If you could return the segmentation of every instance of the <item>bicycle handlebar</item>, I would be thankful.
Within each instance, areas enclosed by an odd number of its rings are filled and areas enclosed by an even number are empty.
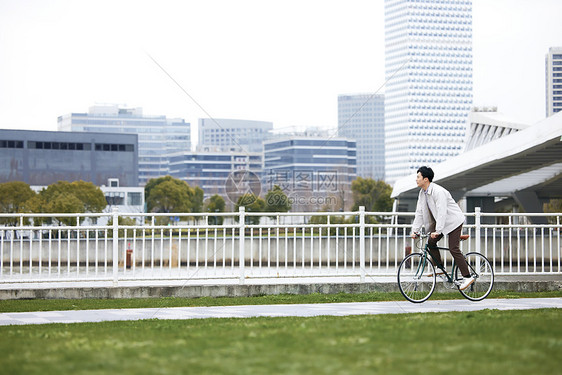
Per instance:
[[[422,238],[422,239],[430,237],[431,233],[425,233],[415,232],[411,234],[416,236],[413,238]],[[460,238],[461,241],[467,240],[470,236],[471,235],[461,235]]]

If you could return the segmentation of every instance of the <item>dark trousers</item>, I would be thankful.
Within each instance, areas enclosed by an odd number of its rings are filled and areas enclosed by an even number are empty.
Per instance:
[[[449,243],[449,250],[456,264],[459,268],[464,278],[465,277],[469,277],[470,275],[469,269],[466,261],[460,249],[460,238],[462,230],[462,224],[457,228],[449,233],[448,237]],[[439,251],[437,248],[437,242],[444,236],[441,233],[438,237],[434,238],[430,237],[428,241],[430,252],[436,263],[439,263],[435,265],[441,268],[443,265],[442,259]]]

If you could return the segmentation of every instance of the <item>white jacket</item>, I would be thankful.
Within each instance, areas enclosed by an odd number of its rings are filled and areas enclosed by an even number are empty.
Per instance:
[[[450,233],[464,223],[465,217],[457,203],[453,199],[450,193],[444,188],[432,182],[427,189],[427,193],[420,189],[416,209],[415,218],[412,227],[412,232],[419,232],[423,225],[428,233],[435,232],[445,235]],[[433,215],[431,215],[429,209]]]

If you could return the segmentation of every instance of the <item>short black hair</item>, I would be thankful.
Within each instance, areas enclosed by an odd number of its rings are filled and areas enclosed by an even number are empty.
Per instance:
[[[434,173],[432,169],[430,167],[422,166],[417,171],[417,173],[420,172],[423,178],[428,178],[428,179],[431,183],[434,177]]]

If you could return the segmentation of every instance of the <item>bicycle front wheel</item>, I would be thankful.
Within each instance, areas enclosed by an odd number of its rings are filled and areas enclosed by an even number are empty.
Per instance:
[[[487,297],[493,288],[494,280],[494,274],[492,266],[486,257],[480,253],[472,252],[471,253],[467,253],[465,257],[467,261],[471,275],[475,279],[474,283],[464,290],[459,290],[464,297],[472,301],[480,301]],[[462,279],[462,275],[458,267],[455,267],[454,274],[455,280],[458,280]]]
[[[415,303],[420,303],[426,301],[434,291],[436,283],[436,277],[434,267],[430,260],[419,253],[412,253],[403,259],[399,266],[397,276],[399,289],[403,296],[408,300]]]

